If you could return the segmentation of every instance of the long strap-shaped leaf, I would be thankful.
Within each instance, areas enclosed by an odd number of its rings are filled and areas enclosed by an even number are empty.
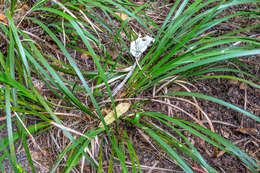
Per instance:
[[[6,74],[7,73],[0,72],[0,82],[7,84],[10,86],[12,86],[12,87],[17,89],[20,90],[22,95],[28,98],[34,100],[32,101],[37,101],[36,97],[32,94],[30,90],[29,90],[20,83],[13,79],[12,78],[11,76]]]
[[[105,127],[106,131],[109,135],[110,141],[111,141],[116,152],[120,160],[120,162],[124,172],[128,172],[124,161],[122,160],[121,156],[121,152],[117,147],[115,138],[110,139],[110,135],[114,136],[112,131],[112,135],[107,126],[104,120],[104,118],[96,101],[84,77],[77,66],[75,62],[71,56],[63,45],[55,35],[44,25],[40,22],[36,20],[33,20],[37,23],[50,35],[60,48],[67,58],[77,74],[83,85],[90,97],[92,102],[93,103],[100,118]],[[51,12],[59,15],[69,20],[72,25],[76,30],[89,50],[91,55],[92,55],[94,61],[97,66],[101,76],[105,83],[107,89],[109,93],[110,99],[111,99],[115,114],[116,116],[115,105],[113,99],[112,94],[105,76],[104,71],[99,62],[98,59],[95,54],[93,49],[90,44],[87,38],[82,30],[78,25],[74,18],[58,10],[57,10],[50,8],[42,8],[37,10],[43,10]],[[118,124],[118,120],[117,120],[117,124]]]
[[[237,156],[240,159],[247,165],[256,173],[257,172],[255,168],[255,167],[258,168],[260,167],[256,162],[245,153],[238,148],[229,141],[215,133],[207,129],[196,124],[185,121],[170,117],[166,115],[154,112],[146,112],[142,114],[141,115],[153,117],[159,117],[164,119],[180,127],[185,129],[189,132],[212,144],[213,145],[218,147],[223,150],[227,150],[222,147],[224,146],[231,151],[227,151]],[[212,138],[213,138],[221,144],[223,145],[223,146],[220,145],[204,135],[205,134],[206,134]],[[199,130],[199,131],[196,130],[192,128],[193,127]]]
[[[245,50],[241,51],[239,50],[236,52],[224,55],[217,56],[215,57],[209,58],[202,60],[198,60],[195,62],[184,66],[173,70],[171,72],[167,73],[165,73],[173,67],[168,67],[168,69],[163,69],[164,67],[161,68],[162,71],[151,74],[152,75],[152,79],[156,79],[150,83],[142,88],[140,91],[142,91],[148,88],[149,88],[155,84],[159,81],[168,77],[171,76],[175,75],[179,73],[184,72],[193,68],[208,64],[222,61],[227,60],[234,58],[245,56],[254,55],[260,54],[260,49],[256,49],[252,50]],[[137,84],[137,88],[138,88],[149,82],[149,80],[145,79],[144,79]],[[159,75],[163,75],[161,77],[157,78]],[[201,55],[201,57],[202,57],[206,55]],[[196,57],[199,58],[200,58],[200,56]]]
[[[153,140],[157,142],[158,144],[162,146],[162,147],[171,158],[176,161],[183,170],[187,172],[192,172],[190,173],[194,172],[186,162],[176,153],[172,147],[163,140],[151,129],[146,127],[139,123],[136,123],[136,125],[137,125],[143,129],[149,136],[153,138]]]
[[[173,93],[169,93],[166,95],[170,96],[174,95],[177,96],[188,96],[195,97],[207,100],[209,100],[216,103],[223,105],[239,112],[259,122],[260,122],[260,117],[257,116],[249,112],[231,104],[222,100],[218,99],[214,97],[209,96],[202,94],[198,93],[182,92],[177,92]]]

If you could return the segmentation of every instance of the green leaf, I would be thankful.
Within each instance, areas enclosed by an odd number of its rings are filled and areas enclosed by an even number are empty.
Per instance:
[[[219,99],[209,96],[198,93],[182,92],[176,92],[174,93],[168,93],[167,96],[189,96],[193,97],[200,98],[214,102],[220,104],[237,111],[259,122],[260,122],[260,118],[255,115],[251,114],[251,113],[240,108],[229,103]]]

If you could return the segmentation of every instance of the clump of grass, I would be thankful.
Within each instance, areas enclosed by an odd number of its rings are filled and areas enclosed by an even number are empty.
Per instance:
[[[14,17],[18,12],[16,1],[6,5],[4,13],[8,22],[0,22],[0,32],[6,44],[6,50],[0,51],[0,83],[1,106],[5,113],[4,117],[6,121],[0,128],[7,129],[7,135],[0,143],[0,151],[5,153],[0,157],[0,163],[7,157],[15,172],[21,170],[16,157],[16,141],[20,141],[26,153],[31,172],[36,172],[28,144],[26,136],[36,143],[34,137],[40,132],[55,127],[62,130],[67,139],[66,145],[61,150],[50,170],[54,173],[58,168],[63,172],[70,172],[79,164],[83,173],[84,163],[88,162],[94,169],[100,172],[113,172],[117,169],[115,163],[120,163],[120,172],[142,172],[142,167],[133,143],[127,135],[127,130],[121,130],[117,107],[118,103],[127,100],[141,100],[127,110],[133,114],[120,117],[143,133],[142,137],[148,137],[151,145],[155,145],[183,170],[187,172],[195,172],[194,167],[187,162],[186,158],[192,159],[208,172],[217,172],[207,161],[188,139],[183,132],[184,130],[214,146],[214,155],[218,148],[237,157],[249,168],[254,172],[260,169],[256,161],[226,139],[215,133],[211,121],[199,106],[196,99],[208,100],[225,106],[241,113],[260,123],[260,118],[245,110],[219,99],[190,91],[185,85],[190,79],[195,80],[214,78],[234,79],[260,89],[258,78],[248,72],[236,69],[229,66],[222,67],[228,60],[245,67],[239,58],[260,54],[259,39],[252,37],[239,36],[240,33],[260,26],[252,26],[216,36],[209,30],[225,21],[237,16],[249,16],[254,17],[259,14],[255,11],[241,11],[221,18],[218,16],[231,6],[249,3],[256,3],[258,0],[230,1],[199,1],[190,2],[186,0],[174,2],[162,25],[157,25],[153,19],[141,11],[150,8],[152,3],[137,5],[127,1],[98,0],[94,1],[50,1],[46,0],[35,3],[26,13],[19,17]],[[133,60],[127,46],[137,35],[132,31],[130,22],[132,17],[148,35],[155,37],[155,42],[139,60]],[[58,116],[57,109],[67,112],[71,110],[77,110],[92,120],[102,121],[102,126],[94,125],[81,132],[75,130],[67,125],[64,119]],[[146,101],[159,102],[180,110],[192,118],[189,122],[157,112],[147,112],[142,110],[139,105]],[[159,99],[173,97],[184,100],[195,106],[199,113],[207,119],[210,129],[200,123],[201,116],[195,117],[184,110]],[[105,36],[121,46],[122,50],[115,51],[119,58],[113,59],[107,51],[108,47],[104,44],[101,35]],[[72,52],[80,53],[89,57],[88,62],[93,64],[96,70],[89,70],[78,64],[78,57],[74,56]],[[104,104],[109,102],[114,114],[115,126],[108,125],[103,112]],[[175,92],[163,94],[162,90],[174,84],[179,84],[188,92]],[[128,81],[120,89],[121,95],[120,99],[115,99],[113,90],[127,77]],[[31,24],[41,30],[45,36],[27,31],[23,25]],[[141,94],[152,89],[154,93],[144,98],[136,98]],[[44,83],[45,93],[35,84],[35,80]],[[29,116],[37,118],[37,123],[27,125]],[[214,72],[233,72],[234,76],[218,75]],[[238,74],[242,74],[258,82],[237,77]],[[125,20],[119,17],[118,13],[128,16]],[[109,159],[108,167],[104,167],[105,158]],[[193,98],[188,101],[183,96]],[[164,125],[159,127],[154,121]],[[129,170],[127,159],[131,161]],[[49,18],[56,19],[50,22]],[[94,147],[98,148],[93,153]],[[173,136],[172,132],[179,137]],[[149,29],[154,28],[156,32]],[[44,41],[48,37],[49,41]]]

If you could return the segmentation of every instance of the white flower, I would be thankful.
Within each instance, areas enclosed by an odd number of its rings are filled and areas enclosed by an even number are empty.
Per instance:
[[[134,57],[139,58],[143,52],[147,49],[151,42],[154,42],[154,38],[151,37],[147,35],[144,37],[142,37],[139,35],[138,39],[134,40],[136,41],[131,42],[130,48],[130,52]]]

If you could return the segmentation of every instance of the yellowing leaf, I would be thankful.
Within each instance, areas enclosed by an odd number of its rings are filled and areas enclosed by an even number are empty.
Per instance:
[[[115,14],[119,16],[124,22],[129,16],[124,13],[115,12]],[[130,20],[133,20],[133,18],[130,18]]]
[[[123,114],[129,110],[130,104],[128,103],[121,103],[117,105],[116,108],[117,116],[118,118],[123,115]],[[115,118],[114,111],[109,112],[107,115],[106,115],[104,119],[107,125],[108,125],[114,122],[115,120]],[[99,127],[103,128],[105,126],[102,123],[102,121],[99,125]]]
[[[1,13],[0,14],[0,21],[5,22],[3,23],[7,23],[7,20],[5,16]]]

